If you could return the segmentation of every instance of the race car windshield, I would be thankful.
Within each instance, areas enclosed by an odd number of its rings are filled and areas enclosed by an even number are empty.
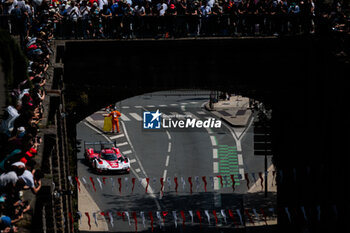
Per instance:
[[[117,158],[116,154],[114,153],[103,153],[102,155],[102,159],[109,160],[116,160]]]

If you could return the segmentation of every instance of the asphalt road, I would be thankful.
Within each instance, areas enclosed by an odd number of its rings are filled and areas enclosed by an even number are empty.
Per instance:
[[[208,130],[204,129],[150,130],[142,129],[142,115],[144,111],[154,111],[158,109],[162,114],[172,115],[176,114],[187,115],[205,120],[209,117],[214,117],[211,113],[206,111],[202,106],[208,99],[208,95],[179,96],[145,95],[132,98],[116,103],[122,114],[120,135],[104,134],[86,121],[80,122],[77,126],[77,138],[83,141],[99,141],[116,140],[120,150],[130,158],[132,169],[131,174],[115,175],[98,175],[93,173],[84,161],[83,148],[78,155],[78,174],[80,178],[84,177],[87,182],[85,186],[102,212],[113,212],[113,227],[108,220],[109,230],[113,232],[135,232],[135,223],[131,213],[137,212],[138,231],[147,231],[151,232],[149,211],[153,211],[154,223],[154,231],[194,232],[198,230],[212,232],[224,232],[232,230],[233,225],[224,223],[223,217],[219,214],[221,209],[238,209],[243,205],[243,195],[248,191],[244,177],[245,173],[256,173],[264,171],[264,159],[253,155],[253,135],[251,126],[245,129],[235,129],[224,124],[220,129]],[[169,211],[160,227],[155,211]],[[130,226],[127,219],[117,215],[117,212],[127,211],[130,216]],[[234,175],[236,184],[234,193],[232,189],[230,174]],[[146,222],[144,229],[139,212],[145,212]],[[212,212],[214,208],[218,213],[219,221],[217,226]],[[185,212],[186,222],[186,227],[182,226],[181,210]],[[204,210],[209,210],[212,223],[208,223]],[[200,210],[202,214],[202,223],[200,224],[195,211]],[[175,227],[172,211],[176,211],[178,225]],[[100,112],[91,117],[97,121],[101,121]],[[89,177],[92,177],[95,182],[96,191],[93,190]],[[194,212],[194,221],[192,225],[189,210]],[[222,188],[218,175],[225,177]],[[207,182],[207,191],[204,190],[203,175]],[[161,190],[160,178],[164,179],[163,193]],[[178,187],[176,193],[174,177],[177,177]],[[192,194],[191,192],[188,177],[192,178]],[[102,181],[105,176],[105,184],[101,181],[101,190],[97,177]],[[136,181],[132,192],[132,181],[134,177]],[[121,178],[121,187],[117,179]],[[145,178],[149,178],[148,186]]]

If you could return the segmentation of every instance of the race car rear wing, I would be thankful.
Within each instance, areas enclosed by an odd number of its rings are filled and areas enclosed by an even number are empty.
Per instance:
[[[112,142],[101,142],[103,141],[95,142],[85,142],[84,140],[84,152],[86,148],[89,147],[89,146],[94,148],[95,149],[99,148],[97,149],[101,150],[105,148],[107,148],[116,147],[117,149],[116,141],[116,140]]]

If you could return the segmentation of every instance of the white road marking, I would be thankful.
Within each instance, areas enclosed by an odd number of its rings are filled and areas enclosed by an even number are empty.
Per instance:
[[[239,165],[243,165],[243,158],[242,154],[238,154],[238,163]]]
[[[241,176],[241,180],[245,180],[244,171],[244,170],[245,169],[241,168],[240,167],[239,172]]]
[[[132,151],[131,150],[127,150],[127,151],[122,152],[122,154],[127,155],[132,153]]]
[[[139,168],[136,168],[135,170],[138,174],[141,170]]]
[[[219,165],[218,162],[213,162],[213,173],[218,173],[219,169]]]
[[[131,107],[128,106],[123,106],[120,108],[127,109]]]
[[[130,159],[130,163],[135,163],[136,161],[136,159]]]
[[[169,163],[170,156],[168,154],[167,156],[165,166],[168,167]]]
[[[178,106],[178,104],[170,104],[170,106]]]
[[[138,121],[142,121],[142,117],[141,117],[136,113],[130,113],[131,116]]]
[[[147,105],[147,107],[152,107],[152,108],[156,106],[154,105]]]
[[[213,159],[217,159],[218,157],[218,151],[215,147],[213,150]]]
[[[125,114],[121,114],[120,118],[122,119],[120,120],[126,121],[130,121],[130,120]]]
[[[187,105],[189,103],[181,103],[181,105]]]
[[[166,134],[167,134],[169,140],[171,140],[171,136],[169,132],[167,131],[169,130],[166,130]]]
[[[116,144],[118,148],[119,147],[123,146],[128,145],[128,142],[124,142],[122,143],[118,143]]]
[[[201,115],[205,115],[206,113],[202,111],[197,111],[197,113]]]
[[[159,107],[167,107],[167,105],[161,104],[163,105],[159,105]]]
[[[136,108],[142,108],[142,106],[133,106]]]
[[[167,170],[164,170],[163,177],[164,182],[166,180]]]
[[[240,152],[242,151],[241,142],[242,141],[238,140],[236,141],[237,151]]]
[[[113,140],[118,138],[126,136],[123,134],[117,134],[119,135],[112,136],[109,138]]]
[[[198,104],[198,102],[189,102],[192,104]]]
[[[168,153],[170,153],[172,144],[171,143],[170,141],[168,144]]]
[[[217,144],[215,136],[210,136],[210,138],[212,146],[216,146]]]
[[[219,190],[219,182],[217,177],[214,177],[214,190]]]

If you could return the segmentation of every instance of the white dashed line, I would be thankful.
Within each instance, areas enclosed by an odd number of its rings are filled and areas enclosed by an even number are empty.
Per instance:
[[[138,121],[142,121],[142,118],[136,113],[130,113],[131,116]]]
[[[126,109],[130,108],[130,106],[123,106],[120,108]]]
[[[133,106],[136,108],[142,108],[142,106]]]
[[[181,105],[187,105],[189,103],[181,103]]]
[[[215,147],[213,150],[213,159],[217,159],[218,157],[218,151]]]
[[[171,136],[169,132],[168,131],[167,129],[166,131],[167,135],[169,140],[171,140]]]
[[[205,115],[206,113],[202,111],[197,111],[197,113],[201,115]]]
[[[240,167],[239,172],[241,176],[241,180],[245,180],[244,174],[244,170],[245,169],[241,168]]]
[[[152,108],[156,106],[154,105],[147,105],[147,107],[152,107]]]
[[[215,136],[210,136],[210,138],[212,146],[216,146],[217,144]]]
[[[219,190],[219,182],[217,177],[214,177],[214,190]]]
[[[136,159],[130,159],[130,163],[135,163],[136,161]]]
[[[117,134],[119,135],[112,136],[109,138],[113,140],[114,139],[121,138],[119,137],[123,137],[126,135],[122,134]]]
[[[128,142],[124,142],[122,143],[117,143],[116,145],[119,147],[123,146],[128,145]]]
[[[161,104],[163,105],[159,105],[159,107],[167,107],[167,105]]]
[[[170,156],[168,154],[167,156],[165,166],[168,167],[169,163]]]
[[[218,173],[219,169],[219,165],[218,162],[213,162],[213,173]]]
[[[126,150],[128,151],[121,152],[125,155],[127,155],[132,153],[132,151],[130,150]]]
[[[168,145],[168,153],[170,153],[171,149],[171,145],[172,147],[171,142],[169,142]]]
[[[164,182],[166,180],[167,170],[164,170],[163,177]]]
[[[136,168],[135,170],[138,174],[141,170],[139,168]]]
[[[242,154],[238,154],[238,163],[239,165],[243,165],[243,159]]]
[[[178,104],[170,104],[170,106],[178,106]]]

